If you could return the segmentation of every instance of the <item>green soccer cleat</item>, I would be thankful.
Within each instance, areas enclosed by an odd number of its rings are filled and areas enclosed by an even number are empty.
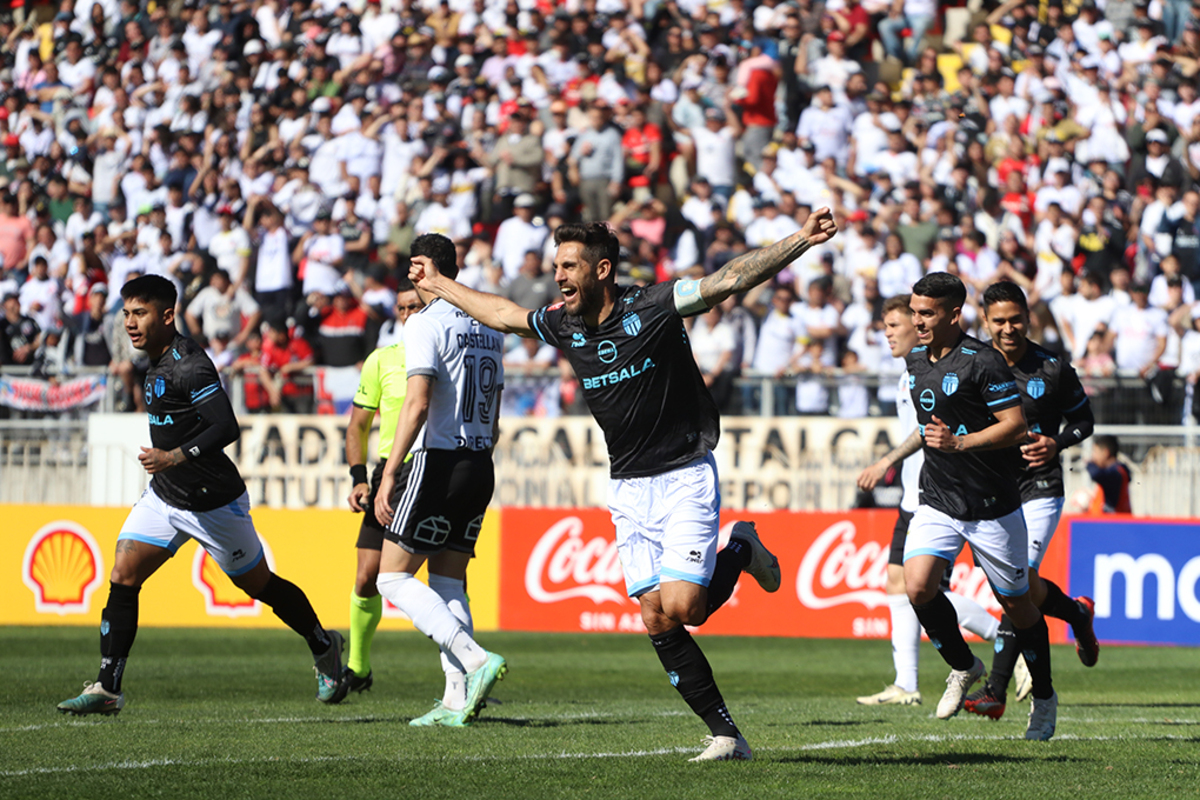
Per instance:
[[[114,694],[105,690],[99,682],[89,682],[84,684],[84,691],[76,697],[64,701],[58,704],[57,708],[61,713],[79,716],[85,716],[90,714],[117,715],[125,705],[124,693]]]
[[[344,641],[340,633],[336,631],[328,631],[332,644],[326,652],[315,658],[314,669],[317,675],[317,699],[323,703],[332,704],[339,703],[346,695],[348,688],[340,679],[342,670],[341,657]]]
[[[446,708],[440,700],[435,702],[434,707],[424,715],[410,721],[409,725],[413,727],[469,727],[472,721],[467,715],[466,710],[454,710]]]
[[[467,695],[464,714],[468,720],[474,718],[485,705],[488,696],[497,681],[501,679],[508,671],[508,666],[504,658],[497,654],[489,652],[483,665],[466,676],[467,688]]]

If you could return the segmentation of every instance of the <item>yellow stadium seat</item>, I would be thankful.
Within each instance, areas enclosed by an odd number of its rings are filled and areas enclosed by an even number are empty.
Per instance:
[[[1010,29],[998,24],[990,25],[991,36],[995,41],[1007,46],[1011,45],[1013,34]]]
[[[961,86],[957,76],[958,71],[963,65],[963,58],[956,53],[939,54],[937,58],[938,71],[942,75],[945,91],[952,93],[958,90]],[[968,48],[979,45],[964,45],[964,52],[969,53]]]

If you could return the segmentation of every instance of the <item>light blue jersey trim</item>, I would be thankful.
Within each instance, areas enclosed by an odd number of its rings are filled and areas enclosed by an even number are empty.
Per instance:
[[[1018,590],[1004,590],[997,586],[994,582],[989,581],[989,584],[995,593],[1007,597],[1014,597],[1022,595],[1029,591],[1027,583],[1025,588]]]
[[[663,569],[661,575],[661,579],[671,579],[696,584],[707,588],[712,578],[669,569]]]
[[[123,532],[118,536],[118,540],[131,540],[144,543],[168,550],[173,556],[189,537],[184,534],[178,534],[165,545],[161,539],[135,533]]]
[[[638,597],[656,587],[659,583],[659,576],[655,575],[650,578],[645,579],[637,583],[632,586],[628,587],[628,596],[632,598]]]
[[[1069,413],[1079,409],[1084,405],[1087,404],[1090,398],[1089,399],[1086,395],[1079,403],[1074,406],[1070,408],[1065,410],[1064,413]]]
[[[227,504],[227,506],[237,517],[248,519],[249,517],[248,513],[240,507],[240,498]]]
[[[537,320],[540,313],[539,311],[530,312],[530,320],[533,327],[533,331],[539,340],[546,342],[546,338],[539,325]]]
[[[215,383],[213,384],[191,393],[191,399],[193,403],[197,403],[212,396],[221,390],[220,384]]]
[[[945,560],[951,563],[953,563],[957,555],[956,553],[947,551],[940,551],[930,548],[920,548],[909,552],[905,552],[904,557],[905,562],[914,557],[924,555],[931,555]]]
[[[1019,400],[1019,396],[1015,394],[986,403],[989,407],[997,405],[1003,403],[1015,400]]]
[[[235,571],[224,570],[229,577],[236,577],[244,574],[255,568],[264,556],[264,550],[260,547],[257,557],[249,564]]]

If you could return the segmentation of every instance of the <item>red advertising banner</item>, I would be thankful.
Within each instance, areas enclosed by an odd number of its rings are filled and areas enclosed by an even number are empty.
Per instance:
[[[752,579],[744,575],[729,602],[700,629],[709,634],[830,638],[889,638],[890,620],[884,592],[888,554],[896,514],[895,510],[862,510],[837,513],[739,512],[722,515],[722,544],[737,519],[753,519],[764,541],[778,557],[784,574],[781,589],[772,596],[762,591]],[[504,508],[501,513],[500,625],[502,630],[573,632],[644,632],[637,601],[628,599],[610,517],[605,509],[544,509]],[[974,599],[998,615],[999,609],[981,569],[973,566],[968,548],[953,569],[952,589]],[[1063,522],[1042,564],[1041,574],[1065,587],[1069,529]],[[1051,641],[1066,642],[1063,624],[1051,620]]]

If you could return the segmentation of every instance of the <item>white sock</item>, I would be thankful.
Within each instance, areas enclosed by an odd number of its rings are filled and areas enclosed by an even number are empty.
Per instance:
[[[995,639],[1000,622],[976,602],[960,594],[948,591],[944,593],[955,609],[960,626],[986,640],[991,641]]]
[[[891,638],[893,650],[893,659],[896,672],[895,684],[906,691],[913,692],[918,690],[918,669],[921,626],[916,614],[906,594],[886,595],[891,617]]]
[[[473,622],[463,581],[446,576],[429,573],[429,586],[440,596],[468,634],[473,636]],[[445,687],[442,702],[445,707],[452,710],[460,710],[465,707],[466,697],[466,686],[465,675],[460,662],[451,654],[442,649],[441,654],[441,661],[445,677]]]
[[[408,573],[393,573],[379,573],[376,583],[381,594],[410,618],[416,628],[457,659],[467,673],[477,669],[486,662],[487,652],[477,644],[473,640],[438,593]]]

